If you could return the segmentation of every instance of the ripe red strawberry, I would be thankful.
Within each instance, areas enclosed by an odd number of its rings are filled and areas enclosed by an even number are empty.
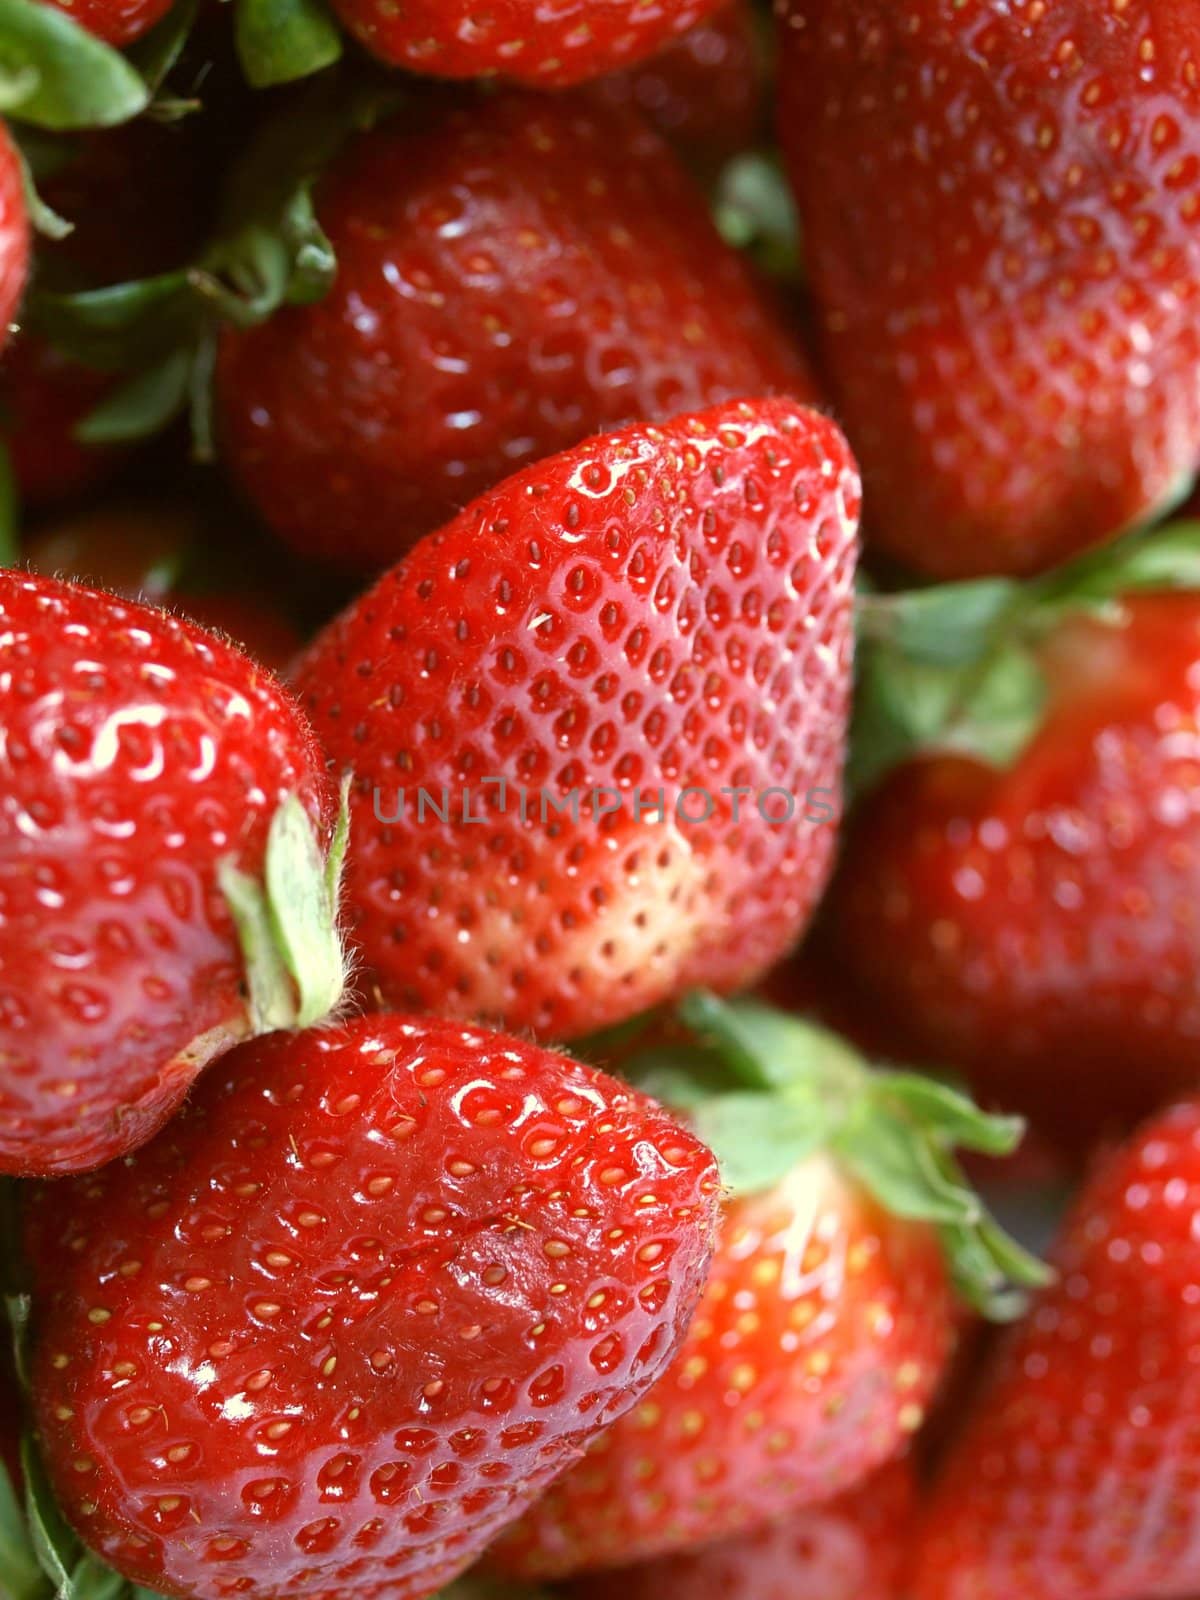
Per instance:
[[[597,90],[610,104],[636,107],[694,164],[705,170],[713,169],[754,144],[765,127],[768,79],[766,55],[755,10],[749,0],[728,0],[708,19],[688,31],[640,67],[601,79]]]
[[[532,7],[520,0],[408,0],[400,8],[379,0],[333,0],[333,7],[346,27],[378,58],[423,74],[451,78],[501,77],[548,89],[578,84],[641,61],[705,19],[723,0],[567,0],[551,6]]]
[[[747,1002],[730,1008],[707,997],[684,1008],[714,1032],[732,1069],[735,1092],[711,1092],[720,1065],[659,1049],[626,1065],[635,1080],[677,1102],[718,1156],[735,1197],[727,1204],[712,1272],[686,1339],[668,1373],[637,1408],[595,1441],[589,1453],[501,1542],[494,1557],[502,1570],[527,1578],[557,1577],[701,1546],[783,1518],[849,1490],[902,1451],[921,1424],[954,1349],[956,1318],[947,1269],[989,1310],[1003,1311],[1000,1280],[1038,1275],[990,1223],[953,1163],[956,1142],[1011,1151],[1020,1129],[984,1117],[958,1095],[910,1074],[876,1073],[837,1037]]]
[[[45,1468],[65,1513],[86,1544],[121,1573],[168,1595],[214,1600],[241,1594],[418,1600],[455,1575],[573,1459],[589,1435],[639,1400],[673,1354],[704,1280],[719,1182],[711,1154],[652,1101],[592,1069],[517,1040],[444,1022],[371,1015],[342,1027],[246,1044],[210,1073],[178,1120],[131,1160],[36,1197],[27,1239],[33,1270],[32,1398]]]
[[[297,550],[345,565],[375,571],[514,470],[627,421],[657,420],[729,399],[780,391],[810,398],[810,382],[790,333],[761,297],[743,261],[719,240],[701,197],[671,152],[636,114],[610,109],[591,96],[560,101],[516,94],[419,104],[349,145],[317,189],[317,213],[339,256],[337,284],[319,304],[287,308],[260,328],[224,334],[217,374],[218,425],[228,463],[270,526]]]
[[[248,1033],[319,1017],[337,1002],[343,979],[341,955],[333,925],[336,862],[327,880],[312,831],[326,832],[334,807],[321,756],[302,716],[278,683],[232,645],[176,617],[67,582],[0,571],[0,1063],[0,1171],[24,1176],[77,1171],[112,1160],[149,1138],[176,1109],[207,1061]],[[266,904],[250,882],[267,875]]]
[[[1200,13],[1154,0],[1055,0],[1013,6],[982,0],[782,0],[781,129],[803,218],[806,262],[820,309],[825,361],[845,424],[871,486],[878,545],[914,567],[940,576],[1041,570],[1184,497],[1200,452]]]
[[[491,1018],[557,1038],[575,1037],[671,998],[698,981],[731,992],[759,978],[798,938],[824,884],[835,840],[850,676],[850,614],[860,490],[853,463],[834,424],[783,399],[736,404],[594,440],[511,478],[415,550],[320,635],[297,666],[296,684],[336,768],[355,768],[347,903],[370,981],[389,1004]]]
[[[858,1491],[736,1539],[633,1568],[623,1568],[576,1582],[567,1591],[572,1600],[709,1600],[899,1600],[901,1574],[915,1508],[915,1487],[911,1467],[903,1461],[890,1465]]]
[[[23,292],[28,271],[31,245],[21,166],[17,151],[4,125],[0,122],[0,349],[5,344]]]
[[[229,635],[260,663],[282,676],[301,649],[301,636],[276,603],[243,571],[239,590],[225,561],[211,550],[211,523],[195,503],[113,502],[42,526],[24,545],[24,559],[35,570],[83,582],[134,599],[176,610],[206,627]]]
[[[1100,1168],[1080,1197],[1055,1254],[1060,1277],[1003,1348],[928,1506],[911,1593],[926,1600],[1131,1600],[1192,1594],[1200,1587],[1200,1530],[1194,1486],[1200,1463],[1195,1418],[1200,1401],[1200,1311],[1197,1306],[1200,1248],[1195,1221],[1200,1197],[1200,1103],[1189,1102],[1162,1114]]]
[[[149,31],[171,8],[172,0],[39,0],[60,9],[97,38],[118,47],[129,45]]]
[[[1200,713],[1200,594],[1138,594],[1085,610],[1029,607],[1010,631],[1030,630],[1026,661],[998,637],[990,669],[1000,689],[1038,674],[1026,689],[1034,716],[1017,748],[990,756],[956,728],[943,729],[881,783],[856,812],[829,909],[832,944],[864,1007],[908,1057],[966,1070],[979,1093],[1027,1112],[1060,1138],[1084,1143],[1109,1121],[1125,1124],[1198,1076],[1200,932],[1194,910],[1200,887],[1200,817],[1193,802],[1197,769],[1193,739]],[[1013,700],[984,696],[973,711],[969,685],[962,704],[983,732],[1010,727]],[[934,681],[885,656],[878,673],[889,697]],[[859,748],[874,737],[864,725]],[[1152,587],[1164,577],[1149,566]],[[1194,544],[1195,526],[1180,533]]]

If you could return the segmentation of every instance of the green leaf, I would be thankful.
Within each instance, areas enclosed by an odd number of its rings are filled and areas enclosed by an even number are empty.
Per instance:
[[[189,378],[189,392],[188,396],[193,458],[201,462],[211,462],[216,459],[214,380],[218,341],[216,331],[210,327],[204,329],[199,338],[193,356]]]
[[[307,77],[336,62],[343,55],[340,29],[321,0],[236,0],[235,24],[237,52],[248,81],[258,89]]]
[[[831,1130],[831,1117],[816,1093],[781,1094],[748,1091],[709,1098],[691,1110],[688,1119],[696,1134],[716,1154],[724,1182],[736,1193],[755,1193],[771,1188],[822,1147]]]
[[[37,1560],[25,1518],[23,1506],[16,1493],[4,1464],[0,1460],[0,1594],[7,1600],[49,1600],[52,1593]]]
[[[132,45],[126,53],[141,75],[150,93],[157,96],[168,74],[179,59],[194,24],[199,7],[199,0],[177,0],[169,12],[146,34]]]
[[[995,1157],[1005,1157],[1013,1154],[1022,1142],[1026,1130],[1024,1121],[1020,1117],[989,1114],[980,1109],[969,1096],[936,1079],[911,1072],[880,1072],[875,1079],[876,1092],[902,1107],[932,1133],[947,1144]]]
[[[123,1577],[89,1553],[84,1553],[72,1571],[68,1594],[61,1600],[126,1600],[129,1585]]]
[[[75,436],[80,442],[90,445],[116,444],[143,439],[155,434],[181,412],[187,403],[192,362],[190,352],[183,349],[171,353],[161,362],[135,375],[97,405],[75,428]]]
[[[236,924],[242,951],[249,994],[249,1006],[252,1030],[257,1034],[291,1027],[296,1012],[292,986],[286,963],[276,944],[274,927],[262,886],[228,859],[218,866],[218,882]]]
[[[795,281],[802,273],[800,222],[790,185],[777,154],[749,151],[730,160],[718,178],[713,206],[714,222],[723,239],[734,248],[749,252],[763,271]]]
[[[56,212],[43,200],[38,192],[30,162],[23,147],[18,144],[17,149],[20,165],[24,198],[30,221],[35,231],[42,236],[54,240],[61,240],[73,233],[74,225]]]
[[[954,751],[1002,768],[1018,759],[1043,721],[1048,689],[1039,660],[1044,641],[1070,614],[1088,611],[1120,621],[1115,605],[1124,596],[1142,592],[1200,590],[1200,521],[1182,521],[1162,527],[1142,529],[1027,583],[997,578],[943,585],[902,594],[860,593],[857,604],[860,657],[849,783],[858,794],[870,789],[892,768],[922,753]]]
[[[34,331],[85,365],[100,370],[134,370],[192,343],[200,310],[189,285],[188,272],[180,270],[141,280],[72,293],[56,293],[35,288],[28,298],[24,320]]]
[[[0,437],[0,567],[11,567],[16,565],[20,557],[18,489],[9,451]]]
[[[795,1091],[798,1081],[798,1062],[803,1062],[802,1082],[814,1084],[822,1095],[835,1099],[848,1083],[856,1088],[863,1066],[858,1052],[834,1032],[807,1019],[788,1014],[766,1004],[745,998],[731,1004],[706,991],[693,991],[679,1003],[679,1018],[698,1036],[717,1046],[727,1067],[733,1069],[743,1083],[760,1088]]]
[[[962,1172],[953,1153],[958,1146],[996,1156],[1011,1154],[1025,1130],[1019,1119],[986,1115],[953,1087],[910,1071],[873,1070],[845,1040],[804,1020],[753,1001],[728,1002],[700,992],[680,1003],[679,1018],[699,1035],[692,1063],[684,1045],[643,1053],[635,1080],[641,1088],[649,1078],[717,1155],[725,1180],[735,1193],[759,1192],[774,1186],[818,1151],[824,1151],[850,1178],[893,1215],[940,1229],[950,1268],[965,1297],[999,1317],[1008,1315],[1026,1289],[1046,1282],[1046,1270],[1001,1231]]]
[[[946,666],[965,666],[977,663],[987,651],[993,631],[1005,621],[1022,595],[1021,584],[1009,579],[988,579],[949,584],[893,595],[859,594],[855,613],[860,639],[871,645],[885,644],[902,652],[906,658]]]
[[[933,645],[913,652],[891,643],[861,652],[850,765],[849,786],[860,795],[874,786],[888,771],[919,754],[954,752],[1002,768],[1018,757],[1042,723],[1048,687],[1031,644],[1002,636],[983,640],[976,657],[949,666],[938,661]]]
[[[837,1155],[862,1185],[893,1215],[915,1221],[972,1225],[982,1216],[982,1203],[970,1189],[949,1180],[940,1170],[933,1150],[908,1118],[893,1113],[884,1102],[870,1101],[833,1139]]]
[[[129,60],[91,35],[65,12],[34,0],[0,0],[0,110],[14,117],[56,130],[112,126],[138,115],[150,101],[147,84]]]
[[[276,946],[300,996],[294,1026],[307,1028],[331,1013],[342,998],[346,979],[345,955],[337,931],[337,893],[330,891],[331,877],[307,812],[298,798],[290,795],[276,810],[271,823],[266,858],[267,909]],[[344,827],[348,827],[348,809],[344,794],[338,826],[344,856]],[[333,882],[340,881],[340,864]]]
[[[1137,533],[1092,553],[1036,582],[1035,589],[1038,605],[1056,621],[1062,611],[1105,603],[1127,594],[1200,589],[1200,521],[1188,520]]]
[[[332,1014],[342,999],[347,977],[347,961],[338,926],[338,893],[348,831],[348,783],[344,782],[330,856],[323,857],[312,822],[299,798],[291,794],[276,808],[269,831],[262,885],[230,859],[219,866],[219,882],[238,928],[250,997],[251,1024],[255,1032],[311,1026]]]
[[[32,1301],[28,1292],[6,1292],[4,1304],[11,1334],[14,1366],[18,1380],[23,1389],[29,1387],[29,1348]]]
[[[73,1593],[73,1575],[81,1559],[81,1546],[62,1516],[45,1473],[41,1458],[32,1437],[27,1435],[21,1444],[21,1462],[26,1488],[26,1516],[30,1540],[41,1568],[56,1590],[60,1600]]]
[[[610,1061],[606,1064],[645,1094],[667,1106],[686,1112],[728,1089],[730,1074],[714,1053],[705,1051],[697,1045],[674,1042],[651,1045],[616,1063]],[[585,1059],[596,1060],[588,1054]]]

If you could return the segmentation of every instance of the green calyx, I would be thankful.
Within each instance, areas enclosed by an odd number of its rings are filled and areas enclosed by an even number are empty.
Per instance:
[[[7,116],[48,129],[63,130],[112,126],[138,115],[149,105],[154,89],[131,59],[95,38],[65,12],[34,0],[0,0],[0,110]]]
[[[219,867],[219,882],[237,926],[245,964],[251,1028],[254,1033],[310,1027],[333,1015],[344,997],[349,965],[338,925],[339,892],[349,832],[349,777],[342,784],[339,813],[328,855],[323,855],[311,820],[297,797],[289,796],[276,811],[270,826],[262,881],[246,873],[231,859]]]
[[[0,0],[0,113],[23,122],[58,131],[113,126],[146,112],[166,119],[194,109],[194,103],[174,100],[164,90],[164,80],[180,55],[196,17],[199,0],[178,0],[166,17],[124,53],[100,41],[64,11],[36,0]],[[322,0],[236,0],[235,35],[239,58],[248,81],[258,89],[316,75],[342,56],[342,34]]]
[[[235,38],[239,59],[248,82],[257,89],[308,77],[339,60],[342,54],[342,34],[322,0],[235,0]]]
[[[1011,1155],[1023,1138],[1024,1123],[1017,1118],[987,1115],[954,1088],[917,1073],[873,1068],[851,1045],[825,1028],[750,999],[730,1003],[701,991],[682,1001],[677,1016],[696,1042],[645,1049],[621,1068],[640,1088],[680,1111],[717,1156],[726,1182],[735,1195],[768,1191],[808,1159],[823,1153],[892,1215],[937,1227],[957,1289],[970,1304],[993,1320],[1008,1320],[1025,1308],[1025,1291],[1049,1282],[1049,1271],[1000,1230],[962,1173],[955,1151],[966,1150],[997,1157]]]
[[[794,283],[804,277],[799,217],[788,178],[776,153],[765,151],[751,151],[734,157],[719,174],[712,203],[713,218],[719,234],[733,249],[748,252],[757,265],[770,275]]]
[[[360,78],[345,81],[338,72],[316,80],[301,100],[265,126],[231,179],[215,236],[197,260],[172,272],[102,287],[63,292],[34,285],[26,300],[22,320],[42,338],[88,368],[121,375],[121,380],[75,432],[87,444],[123,443],[153,435],[182,414],[190,413],[198,456],[211,455],[211,381],[220,327],[253,328],[285,306],[314,303],[330,291],[336,274],[336,259],[313,206],[313,186],[344,140],[355,131],[369,127],[395,107],[401,95],[393,83]]]
[[[1040,658],[1040,645],[1068,615],[1082,612],[1119,621],[1121,598],[1139,593],[1200,589],[1200,522],[1183,521],[1128,536],[1034,580],[988,578],[893,594],[862,593],[858,601],[859,669],[850,783],[857,795],[873,787],[889,770],[920,753],[958,753],[1002,769],[1017,760],[1042,724],[1049,691]]]

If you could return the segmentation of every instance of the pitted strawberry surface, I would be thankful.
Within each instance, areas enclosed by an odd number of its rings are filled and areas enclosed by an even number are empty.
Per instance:
[[[578,1454],[584,1439],[637,1401],[671,1358],[699,1293],[711,1246],[718,1181],[712,1156],[658,1106],[598,1072],[518,1041],[449,1023],[373,1016],[327,1031],[252,1041],[213,1070],[173,1125],[131,1161],[34,1197],[27,1241],[34,1268],[34,1412],[48,1472],[68,1515],[90,1546],[122,1573],[165,1594],[214,1600],[240,1595],[424,1597],[458,1572]]]
[[[850,615],[860,485],[836,425],[786,400],[736,404],[595,440],[509,480],[419,547],[317,638],[297,668],[296,686],[335,765],[356,770],[346,900],[368,987],[395,1005],[490,1017],[560,1039],[609,1025],[702,982],[727,992],[763,973],[801,934],[829,869],[836,832],[851,653]]]

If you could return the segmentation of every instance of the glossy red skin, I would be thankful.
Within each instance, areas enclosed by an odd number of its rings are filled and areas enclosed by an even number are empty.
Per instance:
[[[891,1465],[854,1493],[739,1538],[636,1567],[623,1568],[579,1580],[566,1591],[572,1600],[900,1600],[900,1578],[916,1500],[912,1469],[905,1460]]]
[[[117,448],[88,446],[74,438],[74,428],[93,410],[113,387],[112,375],[95,372],[69,359],[32,333],[24,332],[6,349],[0,369],[0,432],[12,465],[23,506],[34,511],[60,504],[103,482],[124,462],[127,453]]]
[[[850,617],[860,485],[842,437],[829,420],[782,399],[727,407],[594,440],[506,481],[416,550],[316,638],[298,665],[294,682],[336,769],[356,771],[346,901],[370,989],[398,1007],[486,1017],[561,1040],[614,1024],[698,984],[735,992],[763,974],[799,937],[826,880],[837,831],[852,652]],[[791,822],[769,826],[750,799],[735,806],[722,787],[787,788],[798,797]],[[540,796],[586,795],[612,786],[625,802],[598,821],[587,798],[558,816]],[[713,817],[701,827],[675,823],[677,798],[689,787],[707,788]],[[419,790],[452,796],[445,823],[420,808]],[[830,820],[810,823],[806,797],[819,787]],[[658,789],[665,789],[667,822],[650,821]],[[465,789],[471,788],[470,812],[490,825],[462,822]],[[647,816],[635,816],[636,792],[647,791]],[[698,818],[703,799],[692,797],[683,809]]]
[[[591,95],[562,100],[512,93],[449,103],[422,103],[353,143],[329,171],[319,191],[316,210],[339,255],[339,274],[333,292],[314,306],[287,309],[256,330],[224,333],[217,372],[218,423],[225,459],[266,521],[294,550],[351,568],[378,570],[508,474],[597,433],[637,420],[657,420],[732,398],[778,392],[814,397],[791,332],[763,299],[742,259],[719,240],[702,197],[667,146],[632,112],[609,109]]]
[[[242,1594],[315,1600],[418,1600],[464,1569],[603,1424],[639,1400],[670,1358],[699,1293],[711,1246],[719,1181],[713,1156],[650,1100],[593,1070],[520,1041],[447,1023],[374,1015],[322,1032],[270,1036],[240,1048],[208,1075],[178,1120],[130,1162],[35,1198],[27,1242],[36,1269],[32,1397],[51,1482],[81,1536],[119,1571],[168,1595],[214,1600]]]
[[[6,128],[0,122],[0,350],[7,343],[10,325],[15,318],[28,275],[31,241],[19,158]]]
[[[119,48],[129,45],[149,31],[171,8],[172,0],[39,0],[64,12],[94,36]]]
[[[230,592],[221,573],[215,574],[217,586],[192,593],[189,579],[202,583],[208,574],[194,570],[210,529],[195,507],[177,503],[117,503],[43,526],[24,545],[24,557],[32,569],[77,581],[180,612],[205,627],[226,634],[269,670],[284,676],[302,646],[301,636],[288,619],[252,586],[242,592]]]
[[[1048,648],[1052,699],[1042,729],[1014,767],[1004,773],[958,757],[926,759],[900,769],[856,815],[829,905],[831,940],[867,1006],[893,1034],[894,1054],[966,1070],[979,1093],[1030,1113],[1055,1134],[1077,1144],[1110,1123],[1123,1124],[1199,1078],[1200,994],[1196,983],[1200,936],[1193,910],[1200,890],[1200,819],[1192,802],[1198,770],[1192,745],[1200,713],[1200,599],[1184,594],[1129,599],[1116,626],[1080,619],[1069,623]]]
[[[228,642],[168,614],[68,583],[9,570],[0,575],[0,897],[0,1169],[21,1177],[82,1171],[117,1158],[151,1137],[179,1105],[209,1056],[249,1030],[242,960],[234,928],[217,883],[217,865],[227,855],[260,877],[269,820],[284,797],[294,791],[318,824],[330,816],[331,796],[322,757],[302,716],[278,682]]]
[[[780,128],[803,218],[806,263],[819,308],[826,370],[872,491],[874,536],[880,548],[921,571],[942,577],[1042,570],[1182,497],[1197,465],[1200,411],[1200,16],[1191,5],[1144,0],[1054,0],[1031,7],[970,0],[782,0]]]
[[[388,6],[383,0],[334,0],[333,10],[367,49],[385,62],[431,76],[459,79],[496,76],[542,88],[559,88],[585,82],[647,58],[702,21],[722,4],[722,0],[595,0],[562,0],[553,6],[532,7],[523,0],[409,0],[401,7]]]
[[[902,1451],[920,1425],[954,1348],[954,1307],[935,1230],[887,1216],[820,1158],[799,1169],[778,1190],[730,1203],[705,1293],[678,1357],[644,1403],[615,1425],[498,1545],[493,1559],[502,1570],[527,1579],[555,1578],[692,1549],[785,1518],[853,1488]]]
[[[1004,1345],[927,1509],[911,1590],[923,1600],[1009,1600],[1018,1593],[1031,1600],[1128,1600],[1192,1594],[1200,1587],[1200,1522],[1194,1490],[1200,1458],[1193,1420],[1200,1402],[1200,1321],[1196,1285],[1200,1269],[1200,1105],[1192,1101],[1163,1113],[1102,1165],[1081,1195],[1054,1255],[1060,1277]]]
[[[728,0],[708,20],[689,30],[646,63],[627,72],[613,74],[599,81],[596,91],[611,104],[638,108],[693,164],[711,170],[753,145],[765,129],[768,80],[766,54],[751,0]]]

